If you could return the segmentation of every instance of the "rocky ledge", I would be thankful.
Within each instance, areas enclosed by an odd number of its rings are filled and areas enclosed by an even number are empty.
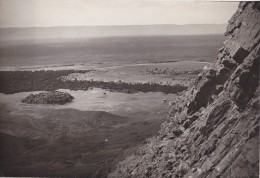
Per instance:
[[[62,105],[72,101],[74,98],[69,93],[57,91],[47,91],[49,92],[44,92],[37,94],[31,94],[24,99],[23,98],[22,103],[33,104],[57,104]]]
[[[136,153],[119,163],[117,167],[108,177],[134,177],[152,177],[157,178],[161,177],[174,178],[184,177],[189,178],[203,178],[222,177],[226,178],[245,177],[259,177],[259,98],[260,94],[259,79],[260,43],[260,2],[241,2],[236,12],[231,18],[225,34],[227,39],[221,49],[215,65],[203,69],[192,85],[190,90],[184,93],[172,108],[166,122],[161,125],[161,129],[158,135],[146,141],[144,145],[140,147]]]

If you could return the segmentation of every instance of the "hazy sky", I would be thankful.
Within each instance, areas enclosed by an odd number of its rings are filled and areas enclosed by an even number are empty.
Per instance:
[[[20,27],[43,26],[82,26],[105,25],[132,25],[155,24],[219,24],[226,23],[235,11],[239,2],[189,2],[166,0],[0,0],[0,27]]]

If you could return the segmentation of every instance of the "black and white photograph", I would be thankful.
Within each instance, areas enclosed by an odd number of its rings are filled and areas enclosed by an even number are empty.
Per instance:
[[[247,1],[165,0],[0,0],[0,177],[64,177],[87,178],[259,178],[259,119],[260,89],[259,85],[260,37],[260,2]]]

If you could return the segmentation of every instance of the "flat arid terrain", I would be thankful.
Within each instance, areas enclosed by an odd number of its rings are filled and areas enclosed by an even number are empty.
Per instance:
[[[159,128],[161,123],[165,118],[169,107],[168,103],[165,103],[161,100],[166,97],[169,100],[174,98],[174,95],[167,95],[160,93],[151,98],[151,93],[144,94],[142,93],[131,94],[117,93],[111,93],[107,91],[107,96],[103,95],[104,90],[94,88],[93,90],[85,91],[66,91],[72,94],[75,98],[74,102],[63,105],[54,105],[56,106],[45,105],[23,104],[19,101],[32,92],[26,92],[9,95],[1,94],[1,101],[7,101],[1,103],[1,163],[4,169],[4,174],[10,176],[36,176],[40,175],[51,176],[71,176],[76,175],[86,177],[91,176],[102,177],[108,173],[111,166],[115,164],[131,148],[142,142],[148,137],[152,136]]]
[[[172,36],[137,36],[93,38],[81,39],[72,39],[63,41],[55,40],[37,40],[15,41],[11,43],[5,42],[0,42],[0,56],[1,70],[13,70],[43,68],[62,66],[68,69],[76,65],[89,69],[96,67],[112,66],[119,65],[140,63],[163,62],[186,61],[196,61],[213,62],[218,53],[218,49],[222,46],[225,37],[222,35]]]
[[[1,116],[0,114],[1,174],[7,176],[68,176],[91,177],[106,177],[118,162],[123,160],[127,155],[136,151],[136,147],[144,142],[150,137],[156,135],[166,118],[171,107],[177,103],[181,93],[188,89],[190,83],[203,69],[212,64],[212,57],[221,45],[221,37],[215,35],[211,36],[169,37],[148,37],[138,38],[133,37],[121,38],[117,37],[78,42],[74,44],[70,42],[62,44],[54,43],[46,43],[9,46],[1,46],[0,97]],[[38,94],[45,91],[56,91],[67,92],[73,97],[73,101],[62,105],[56,104],[33,104],[20,102],[31,94]],[[177,40],[179,45],[175,45]],[[18,53],[9,53],[13,51]]]

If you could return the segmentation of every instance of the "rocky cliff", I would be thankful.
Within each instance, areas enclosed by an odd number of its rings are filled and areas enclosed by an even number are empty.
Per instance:
[[[116,169],[108,177],[152,177],[156,178],[163,177],[182,177],[193,178],[198,177],[202,178],[223,177],[258,177],[259,173],[259,117],[258,113],[260,88],[259,83],[260,38],[260,2],[241,2],[236,12],[231,18],[225,34],[227,37],[223,47],[219,51],[219,55],[215,64],[210,67],[204,68],[202,73],[195,79],[189,91],[180,95],[176,105],[171,110],[166,122],[162,124],[160,132],[157,136],[150,139],[133,155],[128,157],[118,165]]]

